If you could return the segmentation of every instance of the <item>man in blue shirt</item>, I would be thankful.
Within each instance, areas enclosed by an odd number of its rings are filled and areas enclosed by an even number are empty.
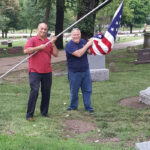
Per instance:
[[[91,39],[87,42],[83,39],[81,39],[81,33],[79,29],[78,28],[74,28],[71,32],[71,36],[72,40],[67,43],[66,46],[65,50],[66,50],[67,63],[68,69],[68,78],[70,86],[70,104],[67,110],[74,110],[78,109],[78,93],[80,88],[81,88],[83,99],[85,110],[90,112],[91,113],[94,111],[91,105],[92,84],[89,68],[89,66],[87,56],[87,52],[89,51],[89,47],[92,45],[93,41],[93,39]]]

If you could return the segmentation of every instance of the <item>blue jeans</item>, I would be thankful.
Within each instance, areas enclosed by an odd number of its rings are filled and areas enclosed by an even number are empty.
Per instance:
[[[78,93],[80,88],[81,88],[83,99],[85,110],[89,111],[93,109],[91,105],[91,101],[92,87],[92,83],[90,73],[88,69],[87,71],[83,72],[74,72],[68,71],[68,78],[70,86],[70,106],[67,108],[72,109],[77,109],[78,107]]]

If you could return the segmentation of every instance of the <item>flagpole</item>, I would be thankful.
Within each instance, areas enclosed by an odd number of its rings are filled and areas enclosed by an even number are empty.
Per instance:
[[[68,30],[78,23],[91,14],[95,11],[99,9],[104,7],[106,5],[112,1],[113,0],[106,0],[101,4],[99,5],[88,13],[82,17],[70,26],[57,35],[56,36],[57,38],[67,31]],[[35,51],[35,52],[28,56],[16,65],[2,75],[1,74],[0,79],[7,75],[7,74],[13,70],[28,59],[37,53],[39,51]],[[50,39],[50,41],[45,44],[48,45],[51,41]]]

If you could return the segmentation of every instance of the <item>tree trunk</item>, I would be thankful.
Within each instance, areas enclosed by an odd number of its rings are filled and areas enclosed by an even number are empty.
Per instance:
[[[7,32],[5,32],[5,38],[7,38]]]
[[[2,38],[4,38],[4,31],[2,29]]]
[[[31,29],[30,34],[30,38],[32,35],[32,33],[33,29]]]
[[[45,23],[48,25],[49,18],[51,5],[51,0],[48,0],[47,3],[47,5],[45,15]]]
[[[55,35],[57,35],[61,32],[63,31],[63,27],[64,17],[64,8],[65,0],[56,0],[56,20],[55,31]],[[62,35],[57,39],[56,44],[57,48],[59,49],[63,49],[63,35]]]
[[[130,34],[132,34],[133,25],[131,23],[130,26]]]
[[[81,22],[79,23],[78,27],[79,27],[81,31],[82,37],[83,38],[86,40],[87,40],[91,37],[93,36],[94,31],[95,21],[96,13],[94,13],[92,14],[86,18]],[[96,7],[97,5],[98,7],[98,4],[99,0],[91,0],[93,1],[85,0],[78,0],[79,10],[78,14],[77,15],[77,20],[84,16],[85,15],[90,11]]]
[[[6,39],[7,37],[8,30],[4,30],[4,35]]]

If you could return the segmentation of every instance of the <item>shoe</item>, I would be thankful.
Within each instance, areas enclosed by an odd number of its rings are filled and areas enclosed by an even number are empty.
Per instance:
[[[90,113],[91,114],[95,113],[94,112],[94,110],[92,109],[90,110],[84,110]]]
[[[69,111],[73,110],[77,110],[77,108],[72,108],[68,107],[67,110]]]
[[[91,114],[94,113],[94,110],[89,110],[90,115]]]
[[[36,120],[32,117],[26,119],[31,122],[35,121]]]
[[[50,118],[51,117],[47,114],[45,115],[41,115],[44,117]]]
[[[69,111],[71,111],[73,109],[69,107],[69,108],[66,109]]]

